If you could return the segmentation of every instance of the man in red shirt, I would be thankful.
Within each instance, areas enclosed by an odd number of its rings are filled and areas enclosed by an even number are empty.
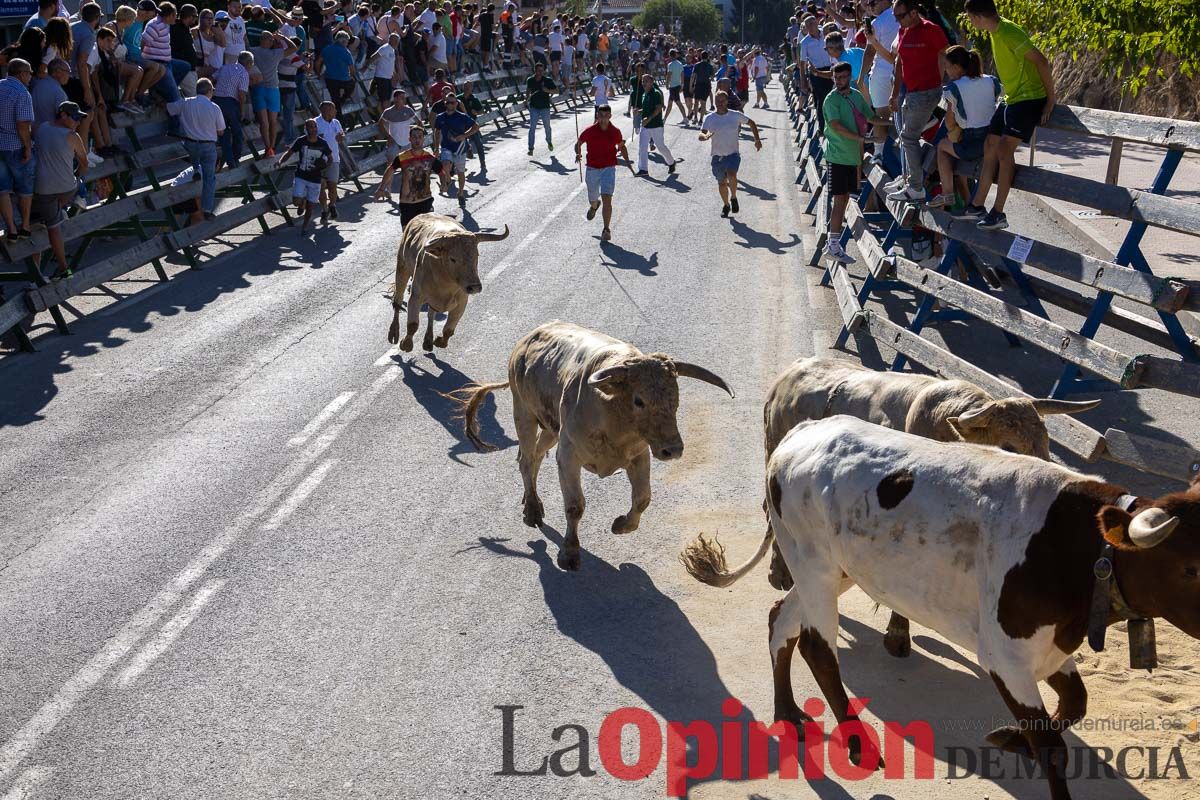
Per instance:
[[[921,17],[915,7],[916,0],[894,0],[893,13],[900,26],[895,62],[895,71],[890,106],[893,112],[899,111],[901,115],[899,136],[904,156],[904,184],[896,186],[889,199],[923,203],[926,197],[922,164],[921,135],[942,95],[944,53],[949,47],[948,39],[940,26]],[[902,103],[900,97],[901,85],[905,91]]]
[[[636,171],[631,161],[620,129],[611,123],[612,111],[608,104],[596,107],[596,122],[582,131],[575,145],[575,161],[580,162],[582,146],[587,144],[586,177],[589,205],[586,217],[589,221],[594,219],[599,205],[603,205],[603,227],[601,241],[611,240],[612,197],[615,187],[615,169],[618,162],[618,151],[635,176]]]

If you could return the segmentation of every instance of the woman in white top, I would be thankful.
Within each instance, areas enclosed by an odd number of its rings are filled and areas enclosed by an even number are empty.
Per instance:
[[[954,176],[954,160],[977,160],[983,157],[984,145],[998,100],[1003,94],[1000,82],[996,77],[982,73],[982,63],[978,53],[957,45],[948,49],[945,56],[950,83],[944,88],[943,99],[947,111],[944,122],[948,135],[937,144],[937,152],[941,194],[931,199],[927,205],[932,208],[942,207],[952,202],[954,195],[954,179],[959,180],[962,197],[970,197],[965,176]]]
[[[196,52],[200,55],[202,63],[197,72],[199,77],[211,77],[224,63],[225,39],[223,30],[215,24],[214,13],[211,9],[206,9],[200,12],[198,25],[193,29]]]

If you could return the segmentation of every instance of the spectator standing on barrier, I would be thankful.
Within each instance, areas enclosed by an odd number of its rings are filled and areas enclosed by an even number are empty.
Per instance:
[[[465,180],[466,162],[466,141],[480,130],[472,118],[460,109],[456,95],[451,93],[444,97],[445,110],[435,118],[434,127],[435,150],[440,149],[440,160],[442,164],[441,181],[442,189],[451,197],[455,196],[450,182],[453,175],[457,175],[457,196],[460,206],[465,206],[466,198]]]
[[[378,126],[386,142],[386,157],[389,161],[409,146],[409,132],[416,120],[416,112],[408,102],[405,89],[393,89],[390,105],[384,109],[378,121]]]
[[[874,116],[872,110],[860,92],[852,86],[850,65],[840,62],[833,69],[835,88],[826,98],[823,117],[827,123],[824,132],[824,153],[829,175],[829,192],[832,202],[828,236],[825,254],[843,264],[853,263],[855,259],[845,251],[840,241],[845,213],[850,194],[858,191],[862,149],[871,124],[886,124]]]
[[[284,36],[265,30],[259,36],[260,45],[251,49],[261,77],[259,83],[251,88],[252,110],[259,120],[260,130],[267,157],[275,155],[274,147],[280,133],[279,116],[282,106],[279,79],[279,67],[281,62],[295,53],[295,45]]]
[[[528,146],[528,155],[533,156],[537,128],[539,124],[542,126],[548,151],[553,152],[551,120],[552,106],[551,99],[556,90],[555,82],[546,75],[546,66],[542,63],[536,63],[533,75],[526,80],[526,107],[529,113]]]
[[[217,145],[226,127],[223,111],[212,100],[214,89],[212,82],[206,78],[197,80],[197,95],[168,104],[168,113],[179,116],[179,128],[181,137],[194,169],[201,176],[202,186],[200,205],[206,220],[215,217]]]
[[[646,73],[642,78],[642,126],[639,135],[638,176],[648,176],[648,158],[650,149],[653,144],[668,162],[668,173],[674,174],[676,170],[676,161],[665,141],[664,126],[665,102],[662,92],[657,86],[652,75]]]
[[[715,96],[716,110],[708,114],[703,121],[699,141],[711,141],[711,167],[723,205],[721,216],[728,217],[730,213],[739,213],[737,195],[737,174],[741,164],[740,147],[740,129],[743,122],[749,126],[753,135],[756,150],[761,150],[762,145],[757,124],[743,113],[729,108],[729,93],[720,90]]]
[[[996,109],[985,144],[984,160],[974,196],[960,216],[967,218],[981,217],[977,227],[987,230],[999,230],[1009,227],[1004,210],[1015,172],[1015,152],[1021,143],[1029,143],[1037,126],[1048,122],[1056,102],[1057,93],[1050,64],[1023,29],[999,15],[993,0],[966,0],[965,9],[972,26],[990,33],[997,73],[1005,91],[1003,102]],[[984,207],[993,179],[996,183],[997,194],[991,211],[984,214]]]
[[[479,46],[481,58],[480,70],[483,75],[496,68],[495,51],[495,7],[493,3],[487,3],[478,14]]]
[[[293,199],[298,212],[304,215],[299,235],[304,236],[309,230],[314,209],[319,205],[324,172],[332,160],[332,153],[328,143],[319,135],[316,119],[307,119],[304,125],[305,135],[292,142],[279,158],[275,168],[281,168],[291,155],[296,154],[298,159],[293,185]]]
[[[336,109],[332,101],[326,100],[320,104],[320,115],[316,120],[317,129],[319,134],[329,147],[333,159],[326,168],[323,178],[321,199],[322,211],[320,222],[325,225],[330,218],[338,219],[336,204],[338,198],[337,189],[340,178],[340,153],[341,145],[345,138],[344,128],[335,115]]]
[[[441,21],[443,15],[439,9],[435,14],[435,20],[428,33],[429,68],[435,72],[439,69],[449,74],[449,62],[447,41]]]
[[[596,108],[596,121],[581,132],[575,145],[575,159],[577,163],[581,160],[582,146],[587,145],[587,157],[585,179],[589,203],[586,219],[590,221],[594,219],[598,208],[602,207],[603,228],[601,235],[602,242],[611,240],[612,199],[615,189],[615,177],[618,153],[623,157],[631,172],[636,174],[622,135],[618,127],[612,123],[612,108],[606,105]]]
[[[825,49],[824,37],[820,32],[816,17],[808,16],[803,19],[806,32],[800,43],[801,77],[801,92],[811,94],[817,115],[819,130],[825,130],[823,105],[825,98],[834,87],[829,71],[834,63]]]
[[[468,157],[473,157],[472,149],[480,161],[479,175],[486,175],[487,171],[484,146],[481,132],[478,128],[478,116],[484,112],[484,106],[474,92],[474,81],[467,80],[463,83],[460,103],[464,112],[469,115],[476,124],[476,132],[472,134],[468,141]]]
[[[55,59],[48,64],[48,74],[43,77],[35,78],[28,89],[33,101],[33,120],[32,129],[35,136],[38,129],[45,124],[51,124],[57,119],[59,106],[69,99],[64,88],[69,78],[70,73],[67,63],[61,59]]]
[[[393,87],[398,81],[394,79],[398,71],[400,38],[399,34],[390,34],[387,40],[374,53],[369,60],[369,66],[375,68],[371,88],[382,107],[390,102]]]
[[[85,113],[97,112],[96,117],[106,116],[107,111],[104,107],[103,99],[96,96],[93,90],[90,60],[96,45],[96,33],[103,13],[97,3],[85,3],[80,9],[78,21],[70,26],[73,47],[69,61],[70,76],[66,86],[67,97],[78,104]],[[111,155],[111,142],[107,137],[107,127],[105,124],[103,133],[97,136],[98,151],[102,155]],[[87,144],[87,133],[82,133],[81,137]]]
[[[355,88],[354,77],[356,73],[353,56],[349,48],[351,37],[347,31],[339,31],[334,38],[334,42],[320,51],[318,67],[323,67],[325,82],[339,119],[342,117],[344,104],[351,99]]]
[[[249,70],[254,64],[254,55],[247,50],[238,55],[238,60],[231,64],[225,64],[215,75],[214,102],[222,110],[225,126],[225,131],[221,138],[222,162],[226,168],[233,168],[239,163],[243,145],[243,133],[241,119],[241,110],[249,90]]]
[[[301,76],[304,65],[304,60],[300,53],[301,41],[297,35],[288,40],[292,46],[280,61],[278,72],[280,99],[280,125],[283,143],[296,139],[294,121],[298,98],[298,76]]]
[[[45,223],[52,251],[58,267],[53,279],[65,277],[70,274],[65,252],[64,240],[60,228],[66,217],[64,210],[76,197],[80,177],[86,173],[89,167],[83,142],[76,132],[76,127],[86,116],[73,101],[65,101],[58,107],[55,121],[41,126],[33,138],[38,155],[31,208],[33,217]]]
[[[424,87],[429,80],[428,63],[428,47],[424,37],[421,33],[419,20],[415,20],[406,28],[406,32],[402,38],[402,46],[405,68],[411,83],[419,89]]]
[[[32,79],[33,69],[29,62],[20,58],[13,58],[8,63],[6,79],[0,80],[0,213],[5,225],[8,242],[30,238],[29,226],[37,163],[33,148],[33,136],[32,129],[34,118],[33,102],[28,87]],[[15,222],[11,198],[14,192],[17,196],[21,223],[19,228]]]
[[[229,0],[227,7],[226,25],[224,32],[226,41],[225,48],[225,64],[233,63],[237,61],[240,53],[247,50],[246,29],[246,23],[242,15],[243,9],[240,0]],[[220,11],[216,19],[221,20]]]
[[[218,22],[213,11],[209,8],[200,12],[198,25],[195,31],[196,46],[201,63],[197,73],[201,77],[213,77],[216,71],[225,63],[224,59],[225,47],[224,27],[228,24],[227,14],[225,19]]]
[[[898,42],[895,73],[890,104],[892,111],[901,113],[899,137],[904,155],[904,174],[906,185],[890,193],[887,199],[922,203],[926,196],[921,144],[923,132],[941,98],[944,54],[950,45],[943,28],[919,15],[915,0],[895,0],[892,10],[901,27]],[[901,99],[901,87],[905,93]]]
[[[38,11],[29,17],[25,23],[23,29],[35,28],[44,29],[51,18],[58,16],[67,16],[64,14],[60,15],[59,10],[59,0],[39,0],[38,5]]]
[[[891,115],[890,102],[894,76],[895,50],[899,32],[899,26],[889,0],[868,0],[868,11],[875,15],[872,21],[863,23],[867,44],[861,72],[866,74],[866,83],[864,88],[861,73],[859,89],[868,96],[877,116],[883,119],[889,119]],[[881,146],[886,139],[886,127],[875,127],[873,141]]]
[[[391,199],[390,189],[395,174],[399,173],[401,180],[398,202],[402,227],[418,215],[433,212],[433,199],[431,183],[431,176],[438,168],[438,162],[434,155],[424,149],[425,131],[420,124],[414,124],[410,130],[410,143],[408,148],[391,159],[384,173],[383,179],[374,196],[376,200]]]

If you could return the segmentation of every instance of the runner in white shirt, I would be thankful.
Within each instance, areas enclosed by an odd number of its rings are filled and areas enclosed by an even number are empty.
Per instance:
[[[721,217],[726,217],[739,211],[737,196],[737,174],[741,161],[739,144],[740,128],[743,123],[748,124],[753,134],[756,150],[761,150],[762,145],[757,124],[742,112],[730,110],[728,93],[720,90],[715,97],[716,110],[707,114],[701,125],[700,142],[711,141],[711,164],[713,176],[718,181],[718,188],[723,204]]]
[[[340,122],[335,116],[336,108],[332,101],[327,100],[320,103],[320,113],[316,120],[318,133],[329,146],[332,154],[332,162],[327,166],[322,183],[321,198],[322,211],[320,220],[322,224],[326,224],[330,218],[337,220],[338,214],[336,207],[337,197],[337,185],[340,179],[340,146],[344,138],[344,130]]]
[[[611,82],[605,73],[605,65],[601,63],[596,65],[595,69],[597,74],[592,81],[592,92],[594,99],[594,105],[598,107],[604,105],[608,105],[608,97],[612,90],[612,86]]]

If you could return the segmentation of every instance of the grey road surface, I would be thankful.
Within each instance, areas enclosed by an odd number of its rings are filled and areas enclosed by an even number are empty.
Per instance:
[[[575,122],[566,114],[555,119],[556,151],[526,157],[524,133],[492,139],[487,184],[474,183],[466,211],[440,197],[436,209],[488,230],[508,224],[512,237],[481,252],[483,283],[448,350],[402,355],[385,342],[399,218],[387,205],[344,200],[341,221],[306,240],[293,231],[247,236],[231,257],[76,323],[74,336],[45,338],[40,353],[9,358],[0,367],[0,792],[3,798],[560,798],[663,797],[667,790],[668,749],[645,780],[618,781],[600,763],[601,726],[608,713],[626,706],[650,712],[662,737],[666,720],[771,721],[765,568],[731,591],[697,586],[681,571],[676,553],[697,532],[719,533],[740,560],[761,536],[761,402],[769,382],[786,362],[827,349],[839,325],[834,296],[803,263],[811,241],[794,185],[787,114],[751,109],[766,141],[760,154],[744,139],[740,214],[725,220],[697,130],[668,122],[667,142],[685,160],[673,177],[656,158],[648,180],[618,173],[613,241],[601,244],[570,155]],[[510,399],[503,394],[484,408],[484,433],[503,449],[478,455],[464,439],[444,393],[471,381],[502,380],[510,347],[528,330],[559,317],[707,366],[736,387],[736,401],[702,382],[682,382],[680,423],[687,449],[681,461],[653,466],[654,499],[637,533],[614,537],[608,526],[629,504],[625,476],[586,479],[582,571],[565,574],[554,563],[564,521],[552,458],[540,475],[547,523],[541,531],[523,526]],[[878,647],[885,616],[855,592],[843,605],[847,683],[880,720],[940,715],[982,724],[1005,710],[968,658],[930,636],[918,636],[915,657],[896,663]],[[932,781],[707,781],[691,786],[692,796],[832,798],[1042,796],[1039,782],[944,781]],[[502,709],[513,705],[512,768],[528,772],[582,734],[563,725],[583,726],[592,776],[505,776]],[[819,695],[799,658],[793,676],[798,698]],[[932,707],[915,702],[905,685],[934,693]],[[631,727],[625,731],[625,760],[638,759]],[[731,696],[746,706],[725,716],[721,703]],[[555,764],[577,770],[577,749]],[[1127,784],[1091,796],[1129,796]],[[980,730],[953,735],[978,745]]]

